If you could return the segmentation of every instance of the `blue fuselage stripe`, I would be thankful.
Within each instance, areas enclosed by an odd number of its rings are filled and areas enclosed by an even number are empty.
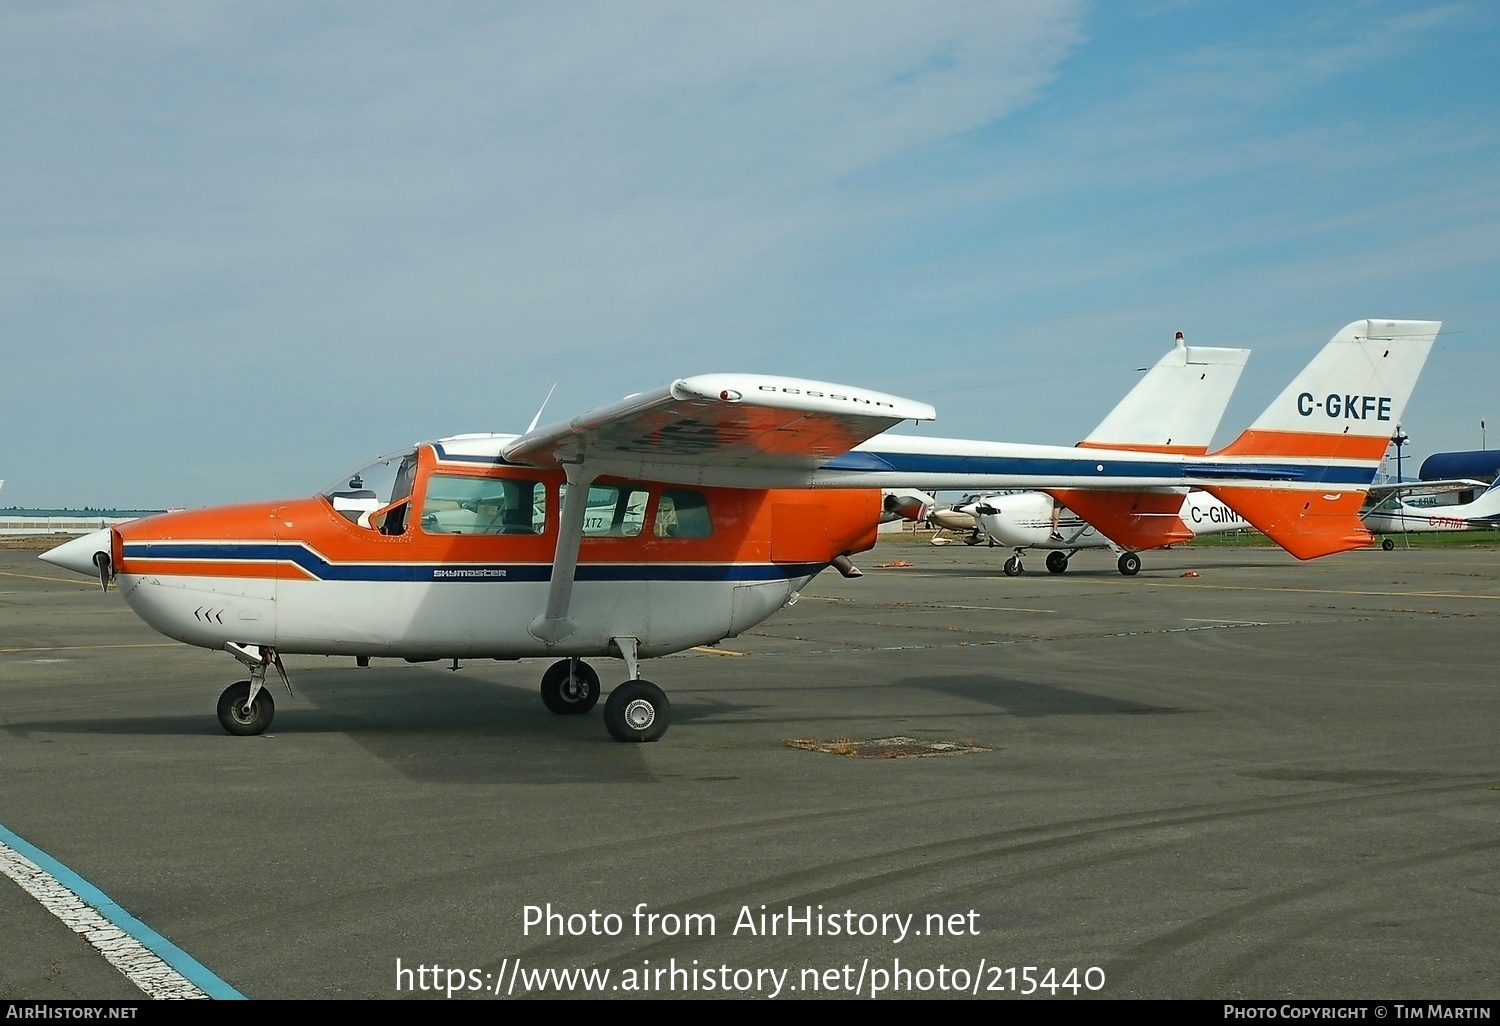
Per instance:
[[[131,559],[184,561],[183,573],[192,573],[190,562],[293,563],[317,579],[335,581],[491,583],[504,582],[550,582],[551,563],[332,563],[303,545],[261,541],[233,543],[132,542],[124,545],[125,572]],[[579,563],[574,578],[581,582],[608,581],[685,581],[751,583],[794,579],[816,574],[828,564],[820,562],[725,564],[661,563]]]

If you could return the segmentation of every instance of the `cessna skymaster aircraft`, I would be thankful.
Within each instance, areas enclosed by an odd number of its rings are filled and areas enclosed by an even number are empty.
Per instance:
[[[1048,488],[1087,498],[1091,519],[1113,537],[1160,534],[1151,511],[1180,506],[1179,488],[1204,487],[1301,559],[1363,546],[1370,538],[1358,519],[1361,501],[1441,325],[1435,321],[1361,320],[1347,326],[1246,433],[1213,456],[879,435],[903,420],[933,420],[927,404],[859,389],[775,376],[716,374],[687,378],[559,424],[514,435],[459,435],[389,456],[311,498],[163,514],[78,537],[42,555],[47,562],[116,583],[133,609],[153,628],[184,643],[230,652],[249,669],[249,679],[230,685],[219,698],[219,721],[232,734],[256,734],[270,726],[274,706],[264,680],[273,667],[286,685],[283,653],[408,658],[559,658],[541,679],[542,700],[554,713],[586,713],[600,697],[599,677],[582,656],[619,657],[628,677],[605,702],[605,724],[622,741],[657,741],[670,723],[670,702],[657,686],[640,678],[639,660],[730,638],[770,617],[829,565],[853,574],[848,556],[874,546],[882,486],[960,489]],[[607,505],[615,511],[608,521],[587,515]]]

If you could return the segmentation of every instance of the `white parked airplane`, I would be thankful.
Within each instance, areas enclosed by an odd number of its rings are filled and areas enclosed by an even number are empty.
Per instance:
[[[881,393],[789,378],[728,373],[687,378],[556,425],[515,435],[464,435],[423,444],[383,459],[314,497],[150,516],[75,539],[42,555],[50,563],[111,582],[148,625],[179,641],[232,654],[250,673],[219,696],[219,721],[231,734],[260,734],[275,711],[265,679],[287,653],[430,659],[550,657],[557,660],[541,679],[542,701],[556,713],[587,712],[600,698],[599,676],[582,657],[620,657],[627,675],[605,704],[605,726],[621,741],[655,741],[667,730],[671,706],[659,687],[639,677],[640,660],[722,640],[762,623],[829,565],[847,571],[849,555],[873,547],[883,487],[1087,489],[1124,520],[1184,488],[1208,488],[1301,559],[1367,544],[1359,505],[1438,332],[1438,322],[1379,320],[1347,325],[1248,431],[1214,456],[877,435],[905,419],[931,420],[932,407]]]
[[[1186,346],[1182,332],[1176,334],[1174,348],[1161,358],[1122,401],[1078,446],[1086,448],[1108,448],[1198,455],[1206,452],[1249,357],[1249,350]],[[1139,571],[1140,556],[1109,539],[1047,492],[1026,491],[976,497],[950,508],[922,504],[909,497],[888,497],[886,507],[957,533],[966,532],[965,543],[974,544],[982,537],[1015,550],[1003,567],[1009,576],[1024,572],[1024,554],[1029,548],[1049,549],[1046,565],[1054,574],[1065,571],[1071,556],[1082,548],[1109,547],[1117,553],[1120,572],[1129,575]],[[1160,529],[1159,546],[1192,537],[1175,518],[1187,509],[1187,499],[1166,493],[1133,502],[1140,508],[1135,517]],[[1109,498],[1084,492],[1072,497],[1086,506],[1109,502]],[[1199,499],[1219,506],[1219,517],[1232,510],[1201,492]]]
[[[1386,535],[1381,544],[1387,552],[1396,547],[1392,535],[1480,530],[1493,530],[1500,526],[1500,477],[1487,487],[1483,482],[1456,481],[1450,482],[1415,482],[1372,490],[1372,497],[1378,501],[1361,516],[1365,526],[1372,534]],[[1469,502],[1444,502],[1444,496],[1482,488],[1482,492]]]
[[[1014,548],[1016,552],[1004,562],[1004,572],[1011,577],[1024,572],[1023,555],[1030,548],[1047,550],[1045,565],[1054,575],[1068,570],[1072,556],[1082,549],[1108,548],[1116,554],[1119,573],[1129,576],[1138,573],[1142,565],[1139,554],[1115,543],[1070,510],[1059,506],[1048,493],[1028,491],[984,497],[962,508],[972,513],[981,532],[996,544]],[[1250,523],[1208,492],[1193,490],[1182,496],[1177,516],[1186,533],[1184,540],[1195,536],[1248,528]]]

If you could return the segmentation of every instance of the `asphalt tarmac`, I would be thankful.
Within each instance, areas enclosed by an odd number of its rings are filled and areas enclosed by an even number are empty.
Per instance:
[[[599,716],[554,717],[536,697],[544,662],[353,666],[352,658],[286,657],[296,697],[281,692],[270,734],[238,739],[220,731],[214,702],[240,668],[228,655],[186,648],[152,633],[119,598],[19,551],[0,551],[0,826],[45,851],[248,998],[516,998],[524,996],[955,996],[1052,998],[1500,998],[1500,932],[1499,553],[1493,549],[1362,551],[1302,564],[1272,549],[1185,549],[1148,553],[1140,576],[1121,578],[1106,553],[1080,553],[1068,574],[1002,575],[1003,549],[884,545],[861,558],[863,580],[822,575],[795,606],[720,648],[645,663],[673,702],[673,727],[659,744],[632,746],[610,741]],[[134,984],[11,881],[0,876],[0,998],[139,998]],[[607,690],[623,677],[619,662],[596,661]]]

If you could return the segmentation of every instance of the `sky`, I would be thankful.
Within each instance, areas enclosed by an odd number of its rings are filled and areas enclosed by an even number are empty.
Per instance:
[[[460,431],[523,431],[556,384],[542,421],[553,422],[693,373],[743,371],[796,375],[886,391],[935,404],[940,419],[920,433],[1066,445],[1084,437],[1182,330],[1191,344],[1254,350],[1217,440],[1233,438],[1344,323],[1370,316],[1446,322],[1403,420],[1410,456],[1487,445],[1487,419],[1499,445],[1500,316],[1500,6],[1483,0],[1024,2],[607,2],[255,3],[10,0],[0,7],[0,451],[1,505],[169,508],[310,494],[379,454]]]

